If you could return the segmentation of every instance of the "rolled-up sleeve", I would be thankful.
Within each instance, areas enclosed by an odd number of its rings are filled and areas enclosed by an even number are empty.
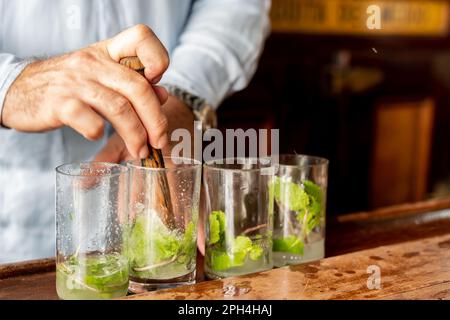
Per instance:
[[[10,87],[17,77],[18,77],[25,67],[33,61],[32,59],[20,59],[13,55],[4,53],[0,53],[0,131],[2,127],[3,129],[1,121],[4,103],[7,93]]]
[[[258,61],[263,49],[264,43],[270,31],[270,24],[269,13],[271,4],[271,0],[196,0],[193,5],[191,14],[184,32],[180,35],[179,43],[171,55],[171,65],[162,82],[163,85],[175,85],[182,88],[207,100],[212,106],[217,107],[229,95],[246,87],[256,70]]]

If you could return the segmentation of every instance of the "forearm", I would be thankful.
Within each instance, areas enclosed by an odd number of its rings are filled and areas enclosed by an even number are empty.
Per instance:
[[[33,60],[31,59],[21,59],[11,54],[4,53],[0,53],[0,129],[3,124],[2,120],[3,116],[3,109],[6,96],[11,86],[16,79],[21,73]]]

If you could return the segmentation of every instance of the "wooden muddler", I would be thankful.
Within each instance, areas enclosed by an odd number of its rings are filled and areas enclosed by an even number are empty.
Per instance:
[[[161,208],[159,208],[160,215],[165,225],[171,228],[175,228],[175,222],[173,215],[171,201],[170,190],[167,177],[165,172],[160,172],[158,175],[158,183],[159,187],[157,191],[157,195],[160,201]],[[148,145],[150,153],[148,159],[141,159],[141,165],[146,168],[163,169],[165,168],[164,158],[161,150],[153,148],[149,143]],[[129,57],[121,59],[120,64],[130,68],[145,77],[145,66],[143,65],[138,57]]]

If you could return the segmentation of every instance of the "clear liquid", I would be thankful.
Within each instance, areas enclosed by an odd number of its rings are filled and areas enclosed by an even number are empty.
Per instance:
[[[153,280],[169,280],[179,278],[190,274],[195,271],[195,265],[191,267],[191,264],[186,265],[186,263],[180,263],[175,261],[169,264],[146,271],[142,272],[132,271],[131,274],[134,281],[150,282]]]
[[[102,300],[118,298],[126,296],[129,282],[128,277],[128,260],[118,255],[102,255],[96,254],[78,258],[72,258],[66,262],[57,265],[56,280],[56,285],[58,296],[64,300]]]
[[[217,271],[213,270],[207,265],[205,269],[205,272],[208,278],[213,279],[217,279],[233,277],[251,274],[265,271],[269,270],[273,268],[273,264],[270,259],[261,259],[257,261],[254,261],[250,259],[247,259],[243,266],[237,267],[233,267],[224,271]]]
[[[274,263],[275,267],[283,267],[289,265],[295,265],[323,259],[325,256],[325,239],[321,239],[304,245],[304,255],[299,255],[290,253],[278,252],[274,252],[273,255]]]
[[[207,247],[205,261],[205,273],[209,279],[217,279],[240,276],[250,274],[266,271],[273,268],[272,249],[271,240],[268,236],[257,240],[252,239],[254,245],[256,245],[262,249],[262,254],[257,260],[251,259],[250,255],[246,256],[243,262],[229,268],[219,270],[214,268],[214,264],[212,261],[212,255],[215,250],[210,246]],[[234,255],[230,255],[231,258]],[[223,254],[228,254],[224,252]]]

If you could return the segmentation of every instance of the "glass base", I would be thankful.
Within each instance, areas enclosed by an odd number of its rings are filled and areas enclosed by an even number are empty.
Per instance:
[[[217,280],[226,278],[242,276],[271,270],[273,267],[273,263],[265,261],[247,261],[244,266],[232,268],[224,271],[219,271],[221,272],[210,270],[207,265],[205,268],[205,274],[208,279],[213,280]]]
[[[181,286],[187,285],[191,285],[196,283],[196,271],[195,271],[187,275],[173,279],[161,280],[145,279],[141,279],[130,277],[130,282],[129,286],[128,291],[133,294],[140,294],[153,291],[164,289],[168,289],[175,288]]]
[[[290,265],[296,265],[306,263],[323,259],[325,256],[325,241],[324,239],[317,241],[305,245],[304,250],[304,256],[289,253],[279,252],[273,252],[274,266],[278,268]]]

